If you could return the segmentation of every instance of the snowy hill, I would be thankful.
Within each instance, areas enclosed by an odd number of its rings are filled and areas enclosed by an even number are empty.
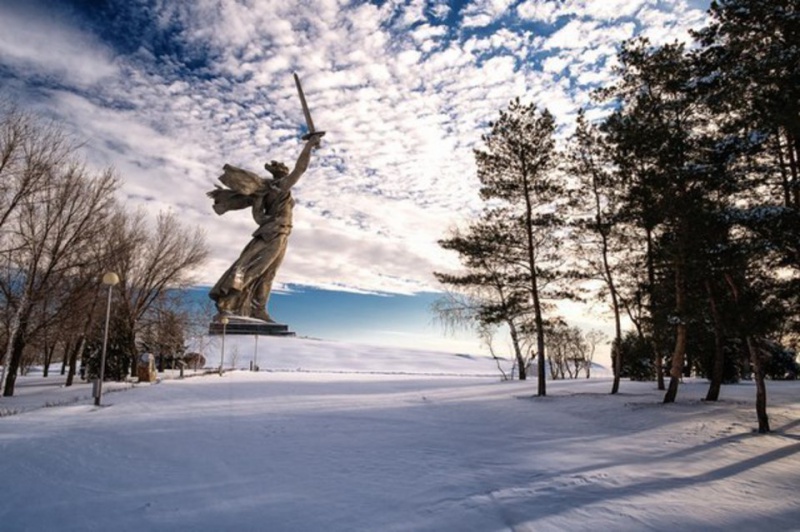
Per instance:
[[[268,337],[236,336],[230,335],[226,337],[223,367],[227,369],[249,369],[253,360],[262,371],[290,371],[424,375],[501,377],[501,370],[510,376],[513,364],[511,359],[495,360],[485,356],[410,349],[379,347],[359,344],[298,338]],[[221,362],[221,336],[204,337],[189,348],[206,356],[206,368],[218,368]],[[591,375],[595,377],[610,377],[610,371],[601,365],[593,364]]]
[[[488,357],[471,355],[407,349],[378,347],[351,343],[335,342],[311,339],[278,337],[261,337],[228,335],[225,340],[224,369],[248,369],[253,359],[262,370],[273,371],[315,371],[350,373],[423,374],[456,376],[461,375],[501,377],[496,361]],[[206,368],[218,368],[221,360],[221,336],[211,336],[190,346],[190,350],[198,351],[206,357]],[[511,361],[505,360],[500,363],[505,371],[510,371]]]
[[[535,398],[535,382],[500,382],[493,360],[293,339],[259,343],[258,365],[271,371],[230,371],[180,379],[166,371],[160,384],[109,385],[101,407],[94,407],[86,384],[67,390],[38,376],[20,378],[20,397],[0,399],[0,411],[19,414],[0,417],[1,474],[6,488],[0,502],[0,530],[133,530],[408,531],[797,530],[800,525],[800,503],[796,495],[800,480],[800,383],[769,382],[770,413],[774,434],[755,435],[754,388],[748,383],[724,387],[720,403],[703,403],[707,383],[692,380],[682,384],[677,404],[663,406],[652,383],[623,382],[621,395],[608,396],[609,379],[548,382],[548,398]],[[226,359],[238,350],[235,366],[248,367],[254,339],[241,338],[226,344]],[[43,400],[54,406],[34,409],[31,397]],[[208,366],[215,367],[213,345]]]

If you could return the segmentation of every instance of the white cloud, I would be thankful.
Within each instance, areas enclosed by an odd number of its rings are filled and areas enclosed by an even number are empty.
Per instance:
[[[566,56],[553,55],[546,58],[543,64],[542,68],[544,72],[559,73],[569,64],[572,62],[571,58]]]
[[[479,27],[488,25],[507,12],[513,3],[513,0],[474,0],[471,4],[466,4],[462,10],[463,19],[462,26],[466,28],[473,27]]]
[[[429,11],[434,18],[439,20],[443,20],[451,13],[451,9],[446,0],[433,0],[429,6]]]
[[[522,18],[550,23],[555,22],[559,17],[570,16],[575,16],[609,22],[624,18],[634,17],[644,5],[654,3],[654,0],[525,0],[517,8],[517,12]]]
[[[557,1],[531,0],[525,0],[517,6],[517,13],[520,18],[543,22],[549,24],[555,22],[558,16],[563,14],[562,8]]]
[[[589,21],[576,18],[572,20],[546,40],[544,45],[544,49],[578,49],[586,47],[592,41],[591,37],[594,36],[598,28],[598,23],[593,21]]]
[[[506,23],[512,1],[477,1],[462,9],[463,27],[447,29],[442,22],[449,14],[446,2],[389,0],[379,7],[370,3],[353,6],[334,0],[310,3],[199,0],[189,4],[167,4],[164,20],[177,17],[186,46],[210,50],[213,60],[201,75],[183,76],[184,66],[151,56],[145,46],[138,53],[119,57],[65,20],[24,19],[55,36],[61,50],[41,50],[11,41],[0,31],[0,63],[16,71],[61,72],[65,85],[42,92],[52,109],[88,141],[87,151],[98,165],[113,164],[125,178],[123,196],[132,206],[141,205],[154,212],[165,207],[179,211],[189,225],[206,227],[214,258],[199,274],[210,285],[238,255],[255,226],[248,212],[214,215],[206,196],[225,162],[258,171],[266,160],[279,159],[291,165],[299,152],[303,118],[291,74],[299,71],[316,125],[328,132],[307,173],[297,185],[294,229],[278,282],[407,293],[436,287],[431,271],[456,268],[455,257],[435,244],[449,228],[469,216],[478,205],[473,153],[487,123],[516,96],[549,108],[562,124],[568,124],[578,105],[586,104],[591,85],[607,80],[618,42],[639,30],[655,35],[665,27],[684,33],[690,19],[699,24],[698,12],[684,3],[614,2],[614,11],[601,1],[528,1],[517,6],[518,24]],[[560,30],[533,36],[528,21],[565,23],[564,17],[572,17]],[[504,27],[490,34],[474,29],[502,18]],[[8,29],[12,21],[0,7],[0,29]],[[90,82],[96,92],[80,91]],[[611,15],[623,18],[610,25]]]
[[[422,24],[411,32],[411,36],[418,46],[422,47],[431,43],[431,41],[437,41],[447,34],[447,28],[442,25],[437,25],[435,26],[427,24]]]
[[[85,88],[120,74],[119,70],[110,51],[90,35],[63,23],[65,14],[56,9],[45,11],[29,9],[12,3],[0,10],[0,47],[4,61],[18,69],[28,77],[54,77],[62,80],[67,84]]]
[[[586,16],[596,19],[609,21],[629,17],[635,16],[642,6],[648,3],[648,0],[580,0],[572,2],[575,12],[582,13]]]

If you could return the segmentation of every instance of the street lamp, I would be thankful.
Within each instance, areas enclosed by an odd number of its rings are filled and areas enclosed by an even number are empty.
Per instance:
[[[258,347],[258,335],[254,335],[255,344],[254,349],[253,367],[252,368],[253,371],[258,371],[257,361]]]
[[[229,321],[228,316],[223,316],[220,320],[223,326],[222,340],[221,355],[219,370],[219,375],[222,376],[223,374],[223,368],[225,347],[225,343],[226,327]]]
[[[99,373],[99,378],[95,390],[95,405],[100,407],[102,393],[107,347],[110,316],[112,289],[119,282],[119,278],[116,273],[108,272],[102,277],[102,283],[108,286],[108,292],[106,318],[104,336]]]

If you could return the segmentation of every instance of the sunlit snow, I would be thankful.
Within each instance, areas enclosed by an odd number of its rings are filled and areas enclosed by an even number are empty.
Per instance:
[[[768,382],[772,435],[755,435],[754,388],[750,383],[724,386],[720,403],[702,402],[708,384],[693,379],[682,384],[676,405],[664,405],[653,383],[622,382],[622,394],[610,397],[608,377],[548,383],[548,397],[535,398],[535,382],[502,382],[492,359],[445,354],[392,350],[309,340],[260,338],[258,352],[259,372],[232,370],[178,379],[178,372],[165,371],[156,384],[107,383],[102,407],[94,407],[89,384],[62,388],[63,376],[21,376],[16,397],[0,399],[0,475],[4,488],[0,503],[1,530],[170,530],[367,531],[792,530],[800,526],[800,385],[795,382]],[[254,338],[227,338],[225,366],[249,367],[255,346]],[[219,366],[219,340],[205,347],[209,368]]]

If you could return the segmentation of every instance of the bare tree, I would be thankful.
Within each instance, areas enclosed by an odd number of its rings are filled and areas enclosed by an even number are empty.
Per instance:
[[[77,371],[78,360],[86,350],[87,344],[103,319],[104,309],[102,302],[105,297],[107,288],[102,285],[100,281],[105,273],[112,270],[111,259],[125,252],[130,243],[118,237],[116,229],[123,215],[121,206],[117,206],[115,213],[103,229],[103,235],[95,241],[92,253],[102,259],[79,270],[73,278],[88,288],[73,301],[58,324],[58,336],[64,347],[64,365],[68,368],[65,385],[72,386]]]
[[[0,103],[0,250],[6,250],[12,243],[7,225],[23,201],[45,185],[46,168],[60,165],[74,151],[74,146],[64,134],[57,127],[43,124],[33,116],[22,112],[7,103]]]
[[[602,331],[596,330],[591,330],[584,334],[584,337],[587,348],[586,356],[585,357],[586,363],[584,368],[586,379],[590,378],[591,374],[591,369],[594,357],[594,355],[599,344],[603,343],[608,338]]]
[[[546,338],[546,343],[551,379],[577,379],[582,372],[589,378],[594,354],[598,343],[605,339],[605,335],[599,331],[593,330],[584,334],[578,327],[570,326],[563,323],[548,327]]]
[[[181,292],[171,291],[163,297],[158,298],[150,311],[145,314],[137,328],[141,331],[137,336],[141,345],[145,351],[154,354],[159,373],[168,366],[173,369],[178,358],[182,356],[185,350],[187,337],[189,333],[189,324],[190,314],[187,305],[184,303]]]
[[[507,375],[502,365],[504,359],[496,354],[494,347],[494,335],[496,328],[488,325],[484,325],[479,328],[478,333],[479,337],[489,351],[493,359],[496,363],[499,372],[501,373],[503,381],[509,380],[513,380],[513,368],[510,376]]]
[[[490,304],[488,301],[480,299],[477,295],[470,296],[464,293],[447,292],[442,296],[433,302],[431,308],[437,320],[448,331],[454,331],[460,328],[468,329],[473,327],[484,346],[488,349],[502,376],[502,380],[508,380],[513,379],[513,369],[509,377],[501,365],[503,359],[496,354],[494,347],[494,339],[499,323],[492,321],[482,320],[481,315]],[[517,329],[513,327],[511,337],[516,361],[515,365],[518,369],[521,380],[525,380],[527,359],[522,348],[519,335],[515,333]],[[507,316],[500,323],[515,325],[514,317]],[[503,293],[501,289],[495,296],[502,298]],[[484,292],[476,287],[472,287],[474,292]],[[491,287],[483,287],[485,291]],[[490,297],[486,293],[484,297]]]
[[[16,376],[27,344],[32,336],[65,312],[71,303],[87,286],[76,282],[76,274],[80,269],[103,259],[93,254],[95,240],[99,238],[112,211],[118,180],[110,169],[93,175],[75,156],[76,147],[55,129],[31,123],[26,142],[19,143],[8,158],[16,161],[12,175],[18,177],[17,185],[6,190],[6,198],[2,230],[2,261],[8,266],[0,277],[0,289],[9,318],[6,339],[6,362],[0,382],[5,396],[13,395]],[[30,186],[24,194],[19,192],[22,186]]]
[[[508,233],[505,212],[497,209],[485,209],[480,219],[472,223],[465,232],[454,230],[450,237],[439,241],[443,248],[457,251],[467,271],[462,274],[434,273],[439,281],[454,288],[459,292],[449,292],[434,304],[434,311],[445,326],[474,326],[480,333],[481,327],[493,327],[504,323],[508,328],[520,380],[525,380],[527,375],[526,351],[522,346],[524,339],[522,329],[526,321],[526,316],[530,311],[526,289],[515,286],[518,276],[515,265],[509,259],[509,255],[517,245],[513,236]]]
[[[112,268],[120,277],[121,281],[117,289],[119,300],[116,309],[119,320],[118,324],[126,330],[120,332],[125,339],[127,355],[132,364],[132,371],[136,371],[137,352],[136,337],[142,318],[173,290],[187,288],[193,281],[192,272],[205,261],[208,255],[208,249],[203,231],[199,228],[192,230],[182,224],[173,212],[161,213],[158,217],[154,228],[148,228],[142,212],[121,216],[117,224],[118,238],[128,243],[127,249],[113,257]]]
[[[549,367],[551,380],[566,379],[568,368],[567,360],[569,349],[568,329],[563,325],[552,327],[546,332],[545,342],[547,353],[547,360]]]
[[[9,253],[17,243],[12,237],[14,233],[11,227],[14,214],[19,212],[20,204],[43,186],[45,175],[43,169],[66,157],[70,153],[64,135],[57,129],[43,125],[31,115],[21,112],[7,102],[0,102],[0,251],[7,278],[12,269]],[[14,320],[9,298],[5,293],[0,292],[0,302],[2,302],[2,346],[7,345]],[[4,362],[4,372],[7,365],[4,361],[6,349],[0,347],[0,362]],[[5,373],[0,379],[0,389],[2,389]]]

